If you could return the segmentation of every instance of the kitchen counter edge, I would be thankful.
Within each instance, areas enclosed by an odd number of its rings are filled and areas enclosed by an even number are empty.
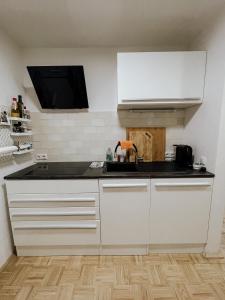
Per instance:
[[[35,164],[16,172],[8,175],[3,178],[6,180],[52,180],[75,179],[92,179],[123,178],[179,178],[212,178],[216,176],[210,172],[202,172],[191,170],[185,173],[175,172],[171,171],[171,172],[117,172],[106,172],[102,169],[88,169],[81,175],[54,175],[36,176],[28,177],[24,175],[28,173],[26,172],[32,171],[36,164]]]

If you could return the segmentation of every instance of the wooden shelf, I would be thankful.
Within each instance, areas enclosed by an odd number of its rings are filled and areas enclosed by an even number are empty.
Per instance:
[[[31,153],[35,150],[31,149],[26,149],[28,150],[24,150],[13,152],[13,155],[21,155],[29,153]]]
[[[32,136],[32,132],[30,130],[29,132],[17,133],[13,133],[15,132],[11,133],[12,138],[13,137],[17,137],[28,136]]]
[[[31,119],[20,118],[16,117],[11,117],[9,118],[11,121],[24,122],[31,122]]]

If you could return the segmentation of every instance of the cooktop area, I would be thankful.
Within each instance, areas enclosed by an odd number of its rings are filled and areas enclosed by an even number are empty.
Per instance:
[[[24,174],[25,177],[34,177],[38,176],[42,177],[47,176],[65,176],[80,175],[84,174],[87,169],[88,169],[91,162],[51,162],[47,163],[39,163],[35,165],[33,169]]]

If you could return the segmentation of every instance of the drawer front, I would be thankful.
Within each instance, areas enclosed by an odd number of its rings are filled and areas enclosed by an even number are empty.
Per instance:
[[[157,179],[151,180],[151,199],[150,222],[150,244],[205,244],[207,240],[208,225],[210,212],[211,198],[213,179],[209,178],[199,178],[195,179],[191,178],[189,179]]]
[[[93,193],[98,192],[98,180],[72,180],[66,179],[68,180],[9,180],[6,182],[7,188],[8,193],[12,193],[11,192],[20,194],[21,193],[39,193],[43,194],[48,193],[52,194],[57,193]]]
[[[99,219],[99,207],[62,207],[58,208],[10,208],[10,218],[12,222],[17,221],[65,221],[88,220],[94,220]]]
[[[38,207],[42,208],[47,207],[92,207],[99,206],[99,193],[92,193],[70,194],[42,194],[38,193],[36,194],[30,193],[26,193],[16,194],[8,193],[8,197],[9,207],[22,207],[27,208]]]
[[[46,245],[51,246],[64,245],[68,246],[73,245],[98,245],[100,242],[100,221],[59,221],[55,222],[39,221],[18,221],[12,223],[13,234],[15,246],[44,246]]]

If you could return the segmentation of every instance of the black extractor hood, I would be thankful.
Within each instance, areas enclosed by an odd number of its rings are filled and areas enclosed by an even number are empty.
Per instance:
[[[86,86],[83,66],[27,66],[28,71],[38,98],[43,109],[77,109],[88,108],[88,102]]]

